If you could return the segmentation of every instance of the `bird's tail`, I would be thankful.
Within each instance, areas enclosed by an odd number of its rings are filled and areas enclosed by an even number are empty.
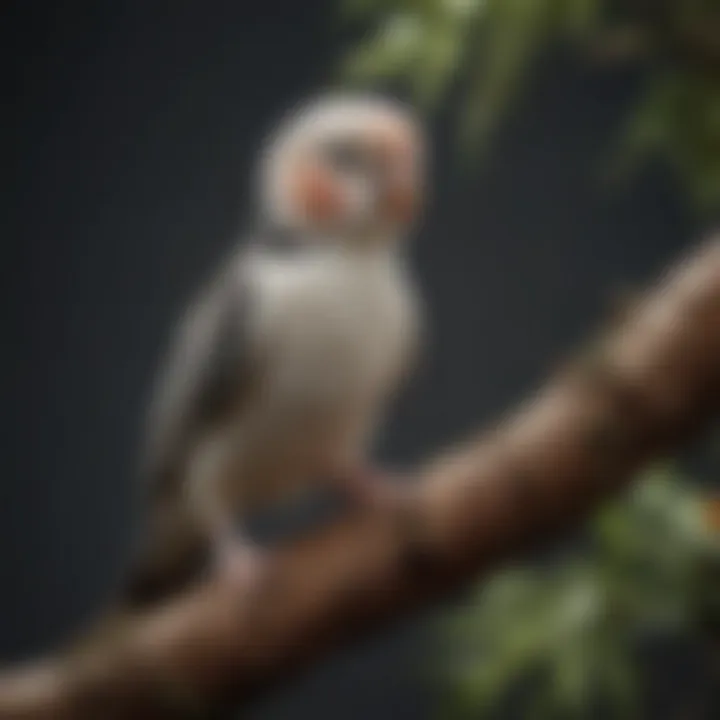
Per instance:
[[[209,556],[210,545],[208,536],[186,506],[166,500],[152,505],[156,509],[148,519],[142,541],[133,555],[119,587],[113,594],[109,606],[92,620],[63,647],[59,648],[59,654],[72,664],[92,663],[95,651],[122,639],[134,618],[142,612],[161,605],[179,594],[201,579]]]
[[[132,558],[119,588],[114,594],[110,606],[81,632],[79,637],[65,650],[72,655],[82,655],[85,649],[96,647],[122,634],[125,624],[136,614],[160,605],[174,597],[201,579],[209,553],[209,543],[207,534],[202,532],[200,526],[186,510],[165,503],[162,508],[151,517],[142,542]]]
[[[173,503],[163,503],[150,519],[140,547],[133,557],[117,596],[118,603],[121,608],[133,612],[161,603],[181,592],[200,579],[207,565],[210,547],[208,535],[186,506]]]
[[[206,564],[209,546],[207,538],[191,520],[176,513],[161,522],[155,521],[154,530],[135,557],[109,608],[89,624],[65,649],[64,656],[81,662],[84,657],[92,658],[94,650],[122,639],[128,625],[138,613],[161,605],[186,589],[201,577]]]

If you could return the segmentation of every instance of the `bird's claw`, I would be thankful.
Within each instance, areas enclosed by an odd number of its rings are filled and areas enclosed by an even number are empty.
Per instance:
[[[424,563],[427,555],[427,540],[417,486],[408,477],[400,477],[396,474],[381,470],[361,468],[358,472],[345,476],[345,487],[351,498],[357,503],[371,511],[389,515],[394,527],[405,539],[405,545],[413,562],[419,559]]]
[[[250,589],[256,586],[261,578],[266,564],[266,559],[262,551],[246,542],[247,541],[226,541],[218,548],[215,559],[215,576],[220,582],[229,584],[231,587],[244,590]]]

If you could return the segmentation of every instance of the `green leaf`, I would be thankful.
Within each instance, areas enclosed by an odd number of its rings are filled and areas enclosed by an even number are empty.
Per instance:
[[[600,689],[600,695],[613,709],[613,716],[619,719],[640,717],[639,679],[637,669],[633,662],[631,650],[623,643],[614,638],[612,633],[599,633],[595,640],[593,647],[596,654],[597,681]]]
[[[554,683],[554,692],[557,705],[562,708],[571,712],[573,717],[579,718],[587,715],[591,706],[592,671],[591,662],[588,652],[593,652],[579,643],[573,643],[559,654],[555,664]]]
[[[407,71],[413,64],[422,51],[425,35],[425,29],[420,20],[412,15],[398,14],[390,19],[382,32],[357,47],[347,55],[343,62],[342,71],[346,78],[353,82],[366,82],[375,80],[380,77],[387,78],[395,77]]]
[[[459,129],[461,147],[473,151],[483,150],[501,114],[505,112],[520,86],[531,61],[548,34],[552,3],[529,0],[488,0],[488,7],[485,14],[478,52],[469,71],[467,98],[461,110]]]
[[[597,0],[564,0],[558,3],[560,13],[559,24],[571,37],[580,38],[584,38],[588,36],[591,30],[595,29],[598,25],[601,14],[601,3]]]
[[[462,717],[484,717],[496,710],[512,690],[520,687],[528,705],[527,717],[580,717],[584,711],[601,703],[613,717],[637,717],[639,706],[638,669],[632,648],[649,632],[671,635],[692,633],[699,612],[706,618],[720,614],[720,559],[717,542],[705,529],[702,513],[702,495],[672,462],[650,469],[626,496],[606,507],[591,525],[597,541],[588,549],[548,566],[506,569],[475,592],[468,606],[453,616],[452,633],[447,635],[451,655],[445,667],[462,698]]]

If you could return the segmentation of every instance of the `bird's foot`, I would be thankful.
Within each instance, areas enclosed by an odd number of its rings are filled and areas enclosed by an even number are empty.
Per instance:
[[[395,530],[403,539],[402,546],[407,554],[407,561],[422,568],[426,568],[426,561],[429,556],[427,535],[418,485],[404,474],[368,467],[360,467],[356,470],[345,474],[342,479],[345,490],[352,501],[371,512],[382,514],[388,517]]]
[[[244,538],[225,538],[216,545],[214,561],[214,575],[220,582],[228,584],[232,587],[243,590],[248,590],[258,585],[264,573],[267,559],[262,550],[252,544]]]

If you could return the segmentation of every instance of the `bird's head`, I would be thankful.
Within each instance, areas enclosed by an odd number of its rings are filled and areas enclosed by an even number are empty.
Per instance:
[[[284,227],[340,242],[357,243],[389,240],[403,236],[415,221],[422,205],[425,188],[425,142],[420,124],[410,110],[397,102],[373,96],[334,95],[320,98],[296,110],[280,127],[270,140],[261,162],[260,201],[264,215],[272,222]]]

